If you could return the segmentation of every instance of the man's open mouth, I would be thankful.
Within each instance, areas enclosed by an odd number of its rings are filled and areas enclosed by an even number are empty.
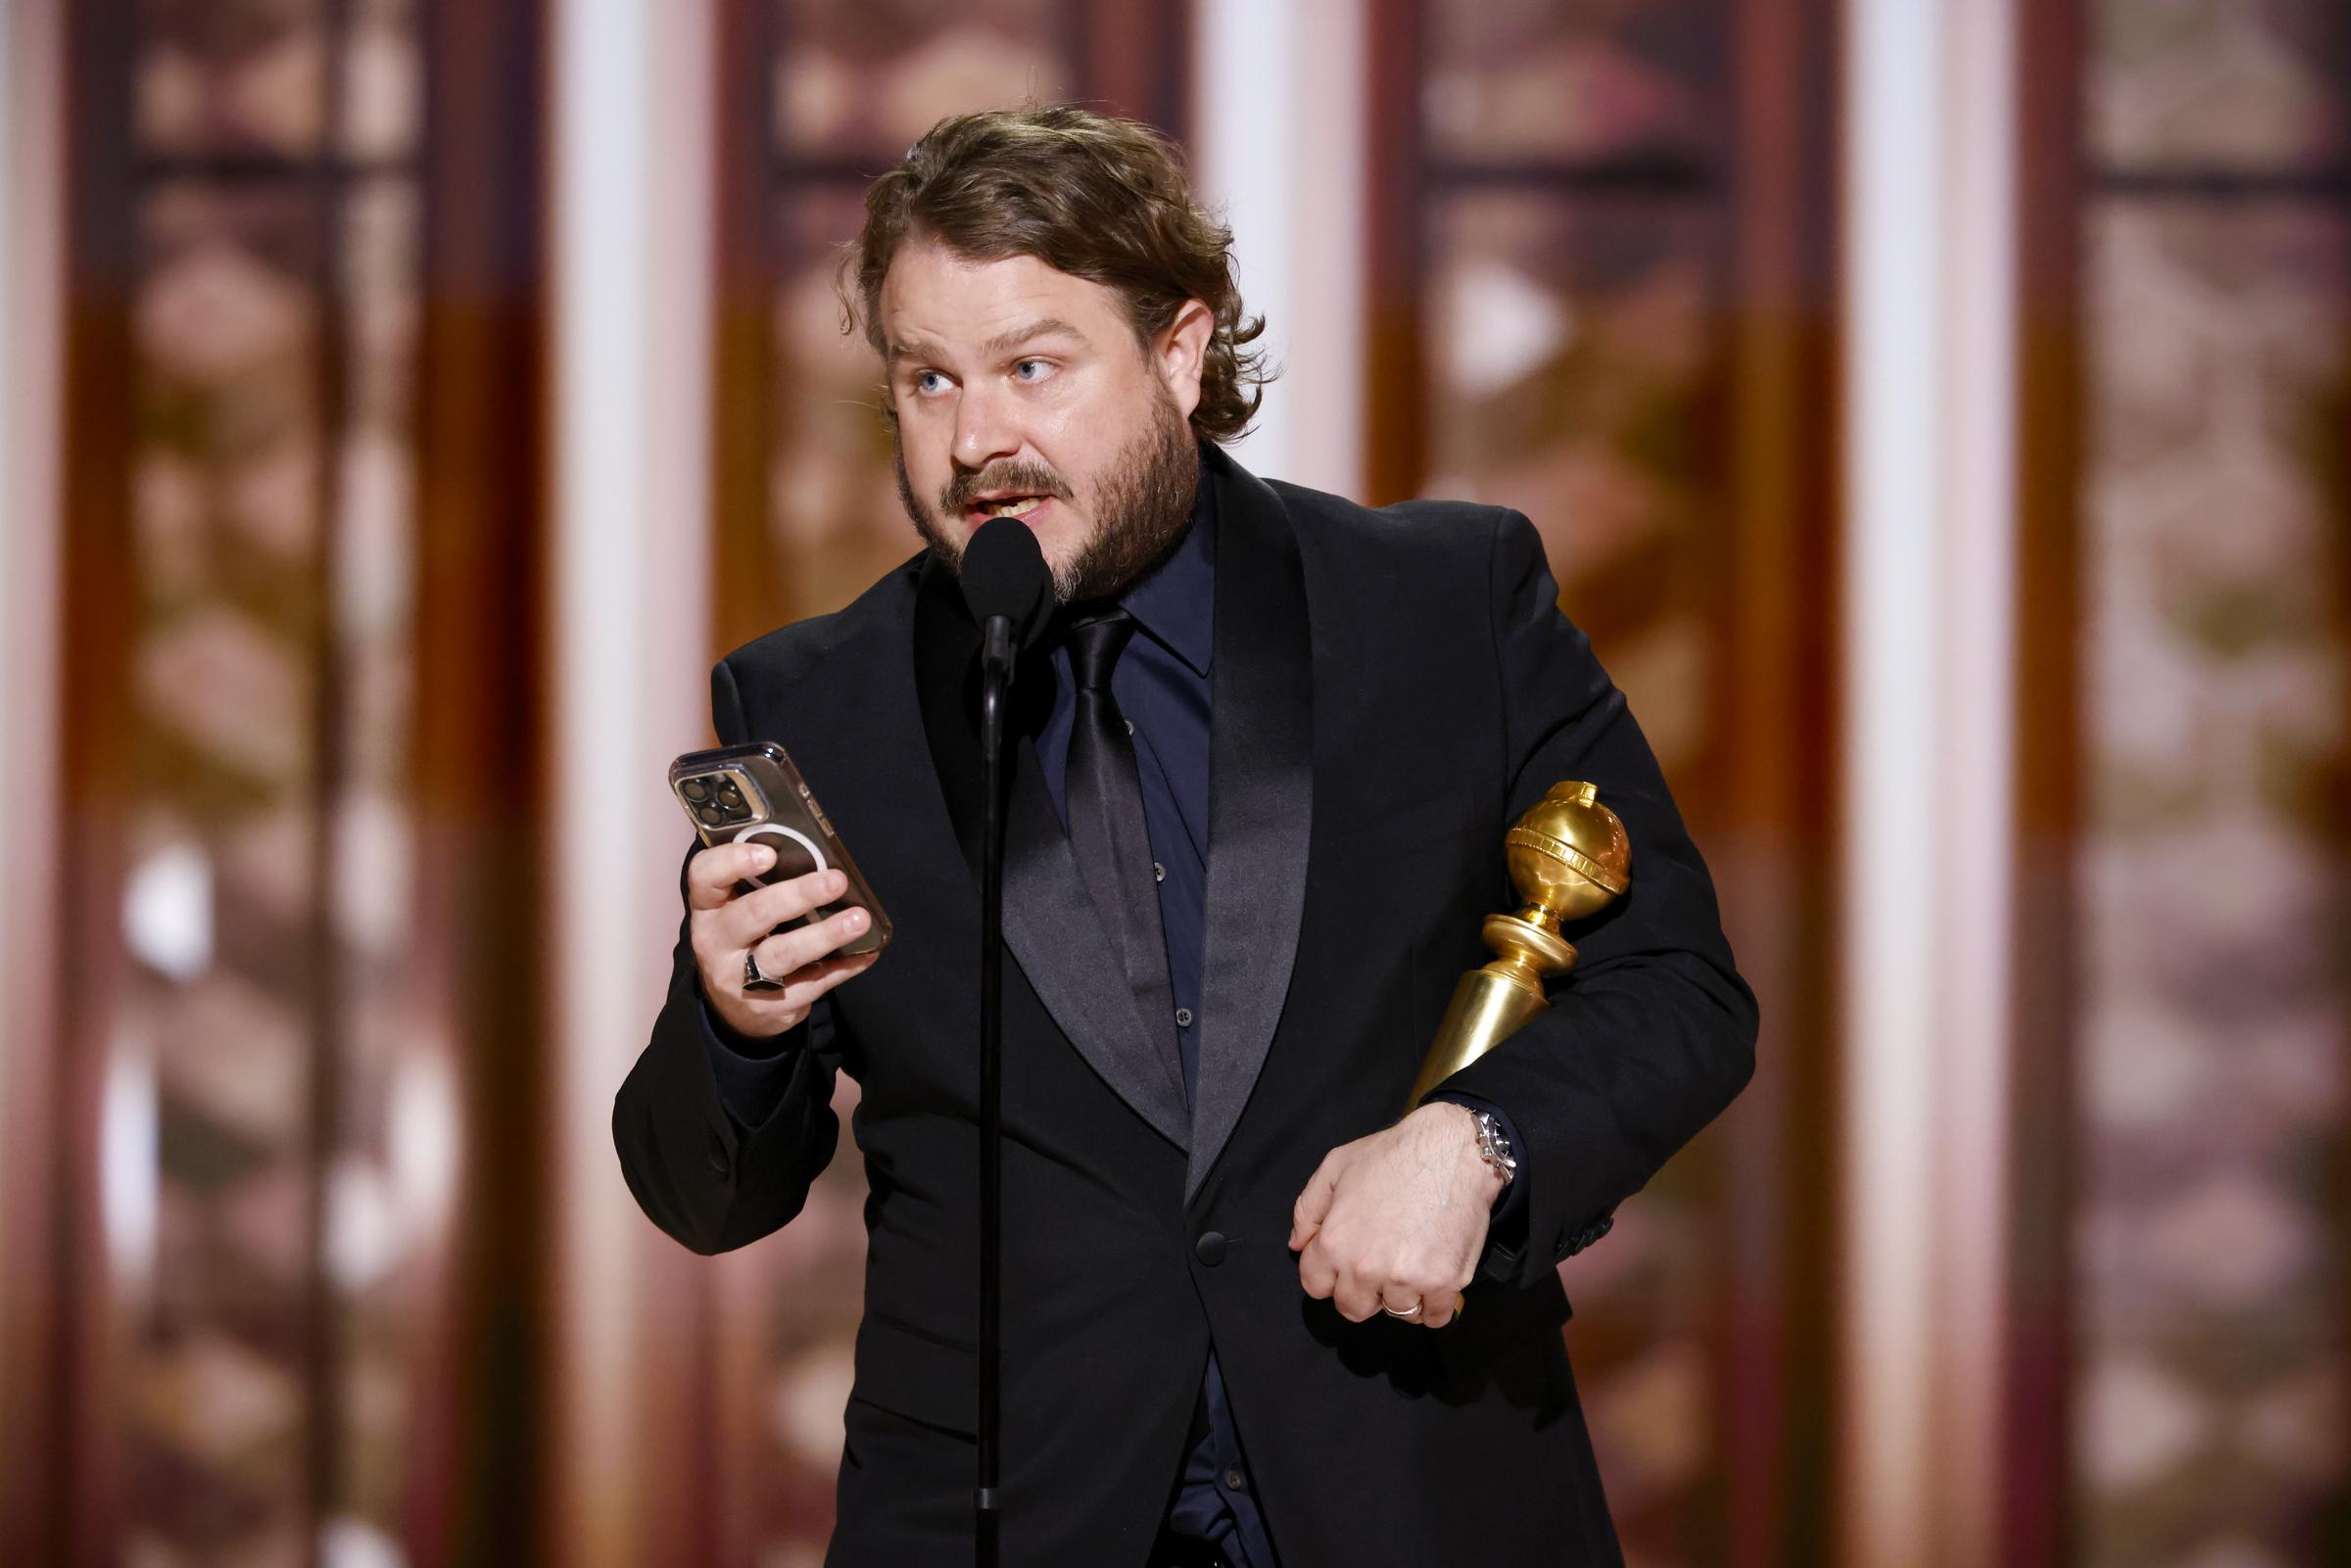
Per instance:
[[[984,519],[1009,516],[1024,517],[1034,511],[1048,498],[1040,495],[1002,498],[975,502],[968,510]]]

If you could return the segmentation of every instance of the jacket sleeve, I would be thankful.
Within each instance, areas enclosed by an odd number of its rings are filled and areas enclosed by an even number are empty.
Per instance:
[[[1566,929],[1580,962],[1552,991],[1551,1007],[1488,1054],[1446,1080],[1445,1089],[1506,1109],[1524,1145],[1517,1152],[1529,1203],[1524,1253],[1488,1261],[1523,1285],[1605,1233],[1618,1206],[1728,1105],[1752,1075],[1758,1011],[1751,992],[1738,974],[1721,926],[1713,886],[1640,729],[1582,634],[1560,614],[1538,534],[1522,515],[1501,512],[1492,546],[1491,604],[1509,786],[1508,820],[1514,821],[1560,780],[1588,780],[1624,823],[1632,848],[1630,889],[1597,915]]]
[[[783,1083],[757,1122],[744,1125],[730,1117],[712,1053],[727,1048],[712,1035],[687,920],[682,916],[667,994],[645,1048],[616,1095],[612,1131],[624,1177],[642,1209],[661,1229],[696,1253],[711,1254],[743,1246],[779,1228],[800,1212],[813,1179],[828,1163],[839,1138],[831,1103],[836,1064],[822,1000],[808,1019],[773,1042]],[[713,720],[722,742],[743,743],[746,732],[732,673],[723,661],[712,671]]]

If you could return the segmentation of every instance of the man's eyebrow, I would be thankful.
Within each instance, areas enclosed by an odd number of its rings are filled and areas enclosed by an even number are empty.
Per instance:
[[[903,342],[894,341],[888,344],[886,353],[886,360],[893,364],[902,360],[915,358],[935,360],[941,356],[936,345],[924,340],[917,339]]]
[[[1057,317],[1042,317],[992,338],[983,348],[983,356],[999,355],[1040,337],[1057,334],[1073,338],[1082,345],[1088,341],[1082,332]]]
[[[998,356],[1040,337],[1059,334],[1085,344],[1089,341],[1078,328],[1057,317],[1041,317],[991,338],[980,348],[983,358]],[[906,359],[938,360],[943,355],[937,346],[926,340],[916,339],[903,342],[891,342],[887,349],[886,360],[893,364]]]

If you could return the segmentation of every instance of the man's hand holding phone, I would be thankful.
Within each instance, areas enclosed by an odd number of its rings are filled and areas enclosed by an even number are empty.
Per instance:
[[[687,871],[691,938],[705,997],[715,1013],[731,1027],[745,1037],[772,1037],[805,1021],[817,997],[872,966],[880,951],[845,956],[837,950],[866,933],[871,917],[863,908],[849,907],[826,919],[779,932],[775,929],[843,896],[848,881],[840,869],[826,869],[739,893],[739,888],[775,865],[775,851],[762,844],[734,842],[701,849],[691,858]],[[761,974],[779,978],[782,989],[744,992],[745,953],[754,955]]]

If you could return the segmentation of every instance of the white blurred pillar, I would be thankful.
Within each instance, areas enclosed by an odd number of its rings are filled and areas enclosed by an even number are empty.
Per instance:
[[[691,1356],[693,1329],[673,1311],[684,1256],[645,1222],[620,1176],[608,1132],[612,1098],[661,1004],[678,916],[676,867],[688,831],[665,786],[668,758],[707,742],[707,548],[714,4],[707,0],[560,0],[552,9],[552,408],[554,834],[547,901],[554,1022],[558,1325],[552,1534],[556,1560],[599,1568],[664,1559],[679,1544],[653,1541],[667,1447],[645,1402],[672,1356]]]
[[[1352,496],[1362,492],[1365,413],[1364,281],[1367,241],[1365,143],[1366,0],[1197,0],[1190,149],[1197,192],[1223,212],[1235,232],[1237,268],[1246,308],[1269,321],[1261,346],[1281,375],[1270,386],[1254,432],[1233,451],[1252,471]]]
[[[2013,785],[2014,0],[1847,0],[1846,11],[1846,821],[1844,904],[1846,1336],[1839,1449],[1840,1559],[1852,1567],[1991,1568],[1999,1514],[1997,1449],[2006,1244],[2007,974]]]

